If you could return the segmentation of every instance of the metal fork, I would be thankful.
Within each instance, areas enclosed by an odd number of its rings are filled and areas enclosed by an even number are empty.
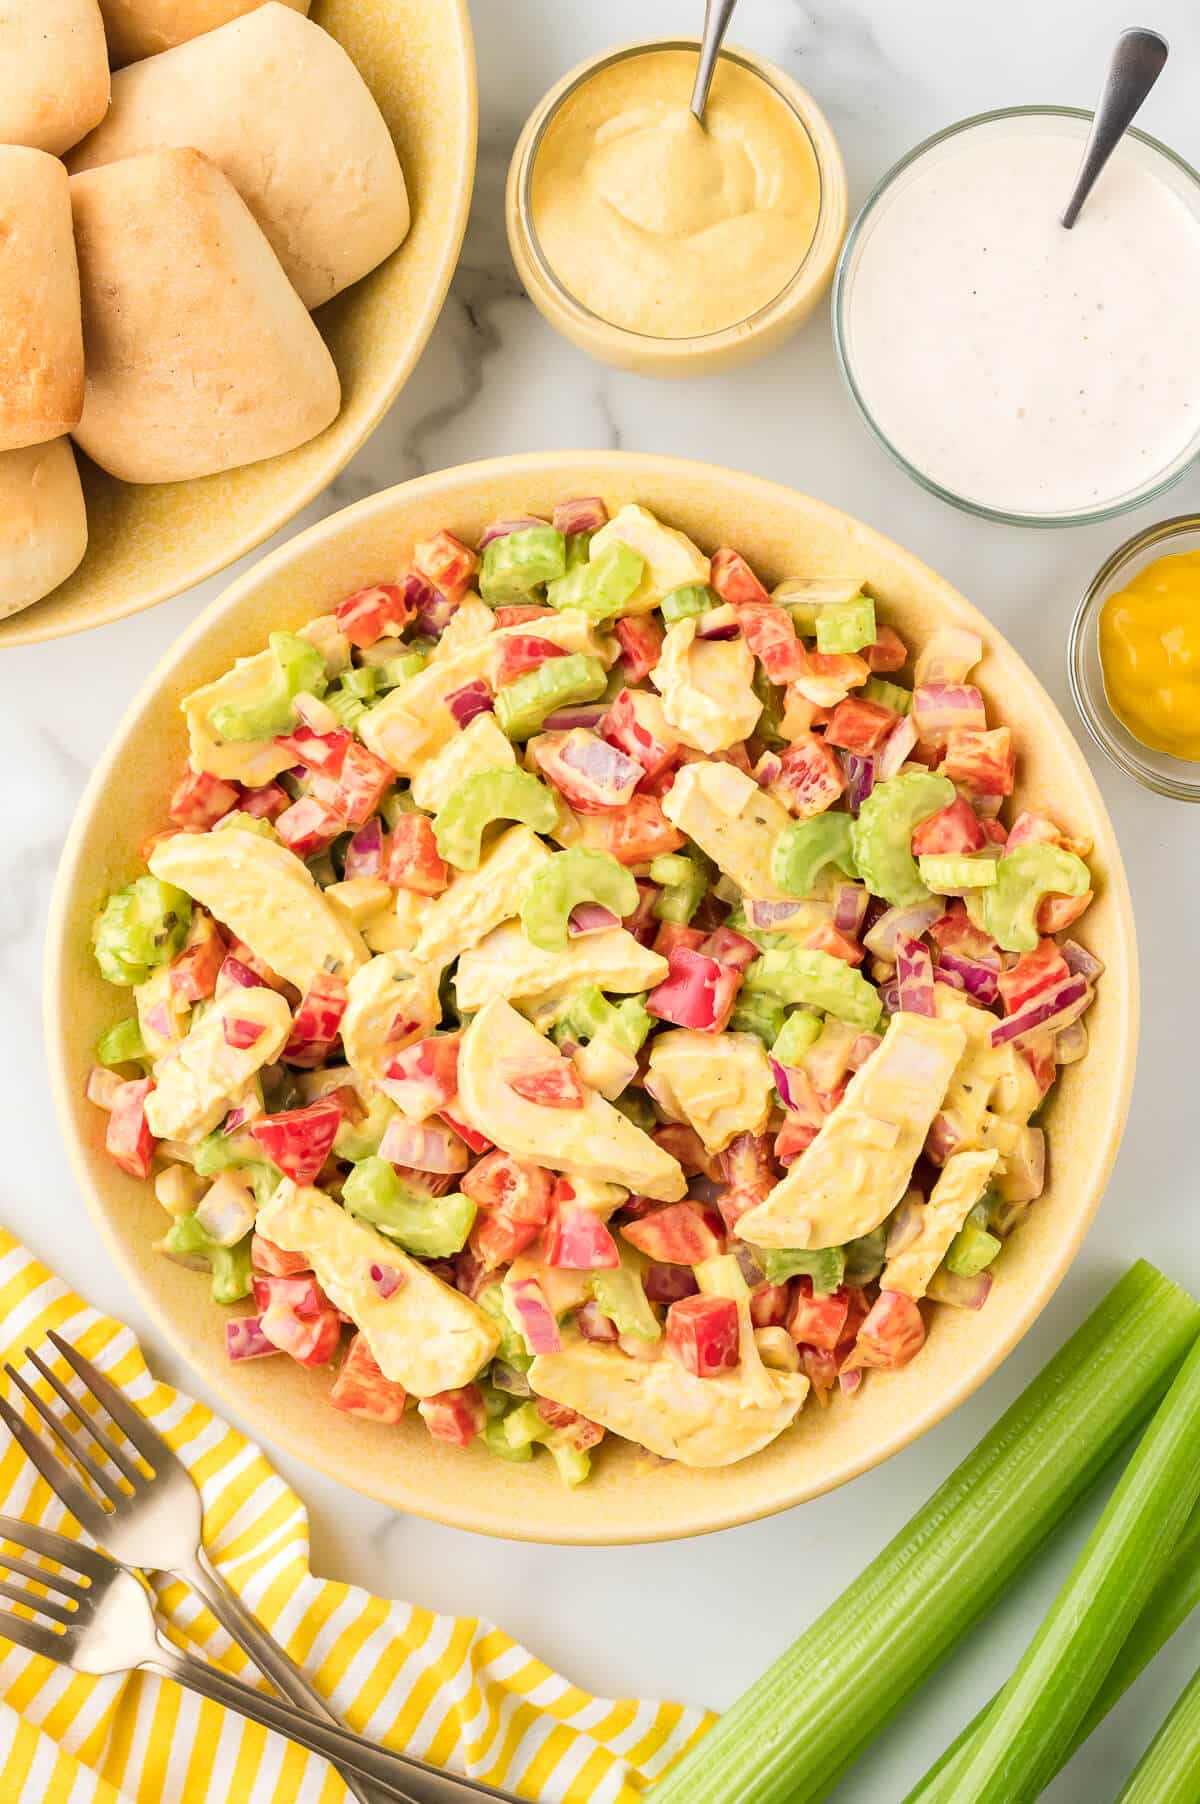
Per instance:
[[[0,1548],[0,1568],[47,1588],[47,1595],[0,1577],[0,1596],[29,1609],[45,1620],[30,1620],[0,1603],[0,1634],[35,1654],[95,1677],[140,1669],[168,1678],[225,1707],[370,1780],[375,1797],[403,1804],[443,1804],[470,1797],[516,1800],[483,1784],[468,1783],[384,1749],[346,1729],[329,1726],[288,1704],[271,1698],[175,1647],[156,1624],[150,1591],[130,1572],[100,1552],[49,1531],[0,1514],[0,1538],[57,1564],[54,1570]]]
[[[44,1424],[54,1442],[37,1435],[2,1396],[0,1414],[15,1439],[85,1532],[127,1570],[162,1573],[182,1579],[202,1597],[226,1631],[292,1706],[341,1730],[335,1713],[213,1565],[202,1542],[202,1499],[191,1475],[158,1432],[96,1366],[53,1331],[48,1338],[91,1397],[101,1405],[119,1433],[107,1432],[33,1349],[25,1348],[26,1358],[84,1429],[83,1436],[72,1430],[9,1363],[4,1371]],[[409,1756],[387,1755],[411,1768],[410,1787],[415,1804],[458,1804],[459,1800],[507,1796],[473,1781],[460,1779]],[[351,1794],[363,1804],[375,1804],[370,1788],[351,1773],[342,1774]],[[73,1459],[99,1493],[99,1499],[75,1477],[59,1455],[55,1442]],[[88,1440],[126,1481],[126,1490],[89,1450]],[[151,1470],[148,1477],[131,1454],[137,1454]],[[419,1779],[425,1788],[418,1794],[413,1788]]]

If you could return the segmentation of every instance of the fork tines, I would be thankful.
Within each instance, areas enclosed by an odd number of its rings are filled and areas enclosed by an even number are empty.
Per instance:
[[[108,1578],[111,1564],[104,1556],[82,1544],[7,1515],[0,1515],[0,1569],[45,1588],[44,1594],[0,1577],[0,1596],[46,1619],[43,1623],[20,1615],[0,1604],[0,1634],[31,1651],[58,1660],[66,1658],[75,1638],[72,1634],[90,1616],[93,1602],[90,1589]],[[7,1550],[8,1542],[56,1563],[54,1567],[42,1566]]]
[[[146,1483],[145,1475],[121,1445],[122,1431],[148,1465],[152,1465],[154,1431],[90,1362],[52,1331],[50,1341],[81,1382],[84,1395],[76,1397],[34,1349],[26,1347],[25,1356],[71,1417],[81,1425],[81,1433],[70,1428],[62,1415],[51,1407],[10,1363],[2,1369],[52,1436],[94,1487],[101,1509],[109,1510]],[[0,1396],[0,1417],[33,1463],[75,1516],[86,1521],[83,1511],[90,1505],[93,1515],[98,1505],[54,1452],[6,1400]],[[88,1394],[109,1416],[117,1432],[110,1432],[86,1406]]]

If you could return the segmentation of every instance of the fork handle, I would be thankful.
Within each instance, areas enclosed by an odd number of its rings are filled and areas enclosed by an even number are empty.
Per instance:
[[[273,1699],[201,1660],[182,1653],[159,1630],[157,1638],[160,1654],[141,1663],[142,1669],[173,1680],[204,1697],[282,1735],[333,1763],[346,1782],[356,1788],[362,1779],[370,1781],[370,1797],[391,1804],[477,1804],[482,1797],[517,1804],[514,1798],[479,1782],[463,1779],[408,1756],[395,1753],[346,1729],[327,1724],[288,1703]]]

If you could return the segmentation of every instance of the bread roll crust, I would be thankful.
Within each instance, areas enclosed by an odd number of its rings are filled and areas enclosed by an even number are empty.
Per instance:
[[[193,149],[155,151],[73,176],[71,185],[83,304],[86,381],[83,414],[73,436],[90,457],[117,478],[137,484],[188,480],[287,452],[325,429],[341,405],[338,376],[328,349],[244,203],[219,168]]]
[[[162,52],[217,28],[263,4],[263,0],[100,0],[112,66],[116,68]],[[285,4],[307,14],[309,0],[285,0]]]
[[[40,150],[4,145],[0,147],[0,451],[42,443],[70,431],[79,420],[83,401],[84,377],[79,288],[68,178],[61,162]]]
[[[109,97],[109,63],[102,18],[96,0],[4,0],[0,8],[0,143],[21,145],[61,156],[104,117]]]
[[[295,288],[312,309],[373,269],[405,239],[410,219],[404,176],[386,123],[358,70],[342,47],[316,24],[274,0],[269,0],[246,16],[190,43],[122,70],[114,77],[112,106],[105,120],[70,157],[72,173],[165,145],[196,147],[224,170],[258,220]]]
[[[62,583],[82,561],[87,545],[87,523],[83,496],[70,440],[64,437],[42,445],[0,452],[0,619],[43,598]]]

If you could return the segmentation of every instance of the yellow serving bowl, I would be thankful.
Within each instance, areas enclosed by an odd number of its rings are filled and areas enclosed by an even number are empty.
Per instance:
[[[405,243],[374,271],[313,315],[333,355],[342,386],[341,412],[323,433],[287,454],[191,482],[157,485],[126,485],[79,457],[89,523],[89,547],[80,568],[48,598],[0,622],[0,647],[57,638],[117,620],[170,598],[233,563],[282,527],[329,484],[376,428],[416,365],[441,309],[461,247],[473,187],[477,126],[475,63],[466,0],[313,0],[310,17],[340,42],[357,66],[388,122],[405,172],[413,220]]]
[[[320,1469],[397,1508],[481,1532],[545,1542],[589,1544],[660,1540],[727,1527],[805,1501],[876,1465],[947,1414],[993,1370],[1038,1315],[1075,1257],[1103,1189],[1120,1138],[1133,1076],[1138,1010],[1136,945],[1129,894],[1112,825],[1080,751],[1049,697],[1012,648],[956,591],[912,555],[839,511],[755,477],[687,461],[614,452],[533,454],[487,461],[421,478],[365,500],[320,523],[267,557],[203,614],[157,669],[131,707],[84,797],[61,862],[48,937],[46,1036],[60,1118],[84,1195],[116,1257],[167,1336],[251,1427]],[[858,1397],[805,1408],[797,1425],[756,1458],[713,1472],[652,1463],[640,1450],[610,1439],[595,1459],[593,1480],[574,1493],[563,1488],[548,1458],[521,1465],[435,1443],[418,1420],[383,1428],[327,1407],[330,1374],[281,1360],[230,1365],[224,1350],[225,1312],[210,1302],[206,1280],[152,1251],[166,1221],[150,1186],[122,1175],[103,1153],[105,1116],[83,1098],[96,1037],[126,1009],[96,969],[88,941],[92,919],[106,892],[138,873],[140,842],[165,824],[167,795],[187,756],[181,697],[264,645],[271,629],[297,627],[351,590],[393,577],[418,538],[443,525],[472,541],[492,517],[549,511],[558,498],[601,493],[612,508],[636,500],[692,535],[706,549],[736,545],[764,578],[850,574],[871,584],[887,620],[915,645],[938,625],[964,625],[983,635],[987,651],[976,677],[994,719],[1012,727],[1019,750],[1017,802],[1050,804],[1074,834],[1092,837],[1097,894],[1081,936],[1107,966],[1088,1020],[1092,1048],[1085,1062],[1065,1068],[1048,1107],[1051,1177],[1047,1191],[1002,1251],[991,1296],[981,1313],[936,1307],[924,1352],[896,1374],[871,1374]]]

